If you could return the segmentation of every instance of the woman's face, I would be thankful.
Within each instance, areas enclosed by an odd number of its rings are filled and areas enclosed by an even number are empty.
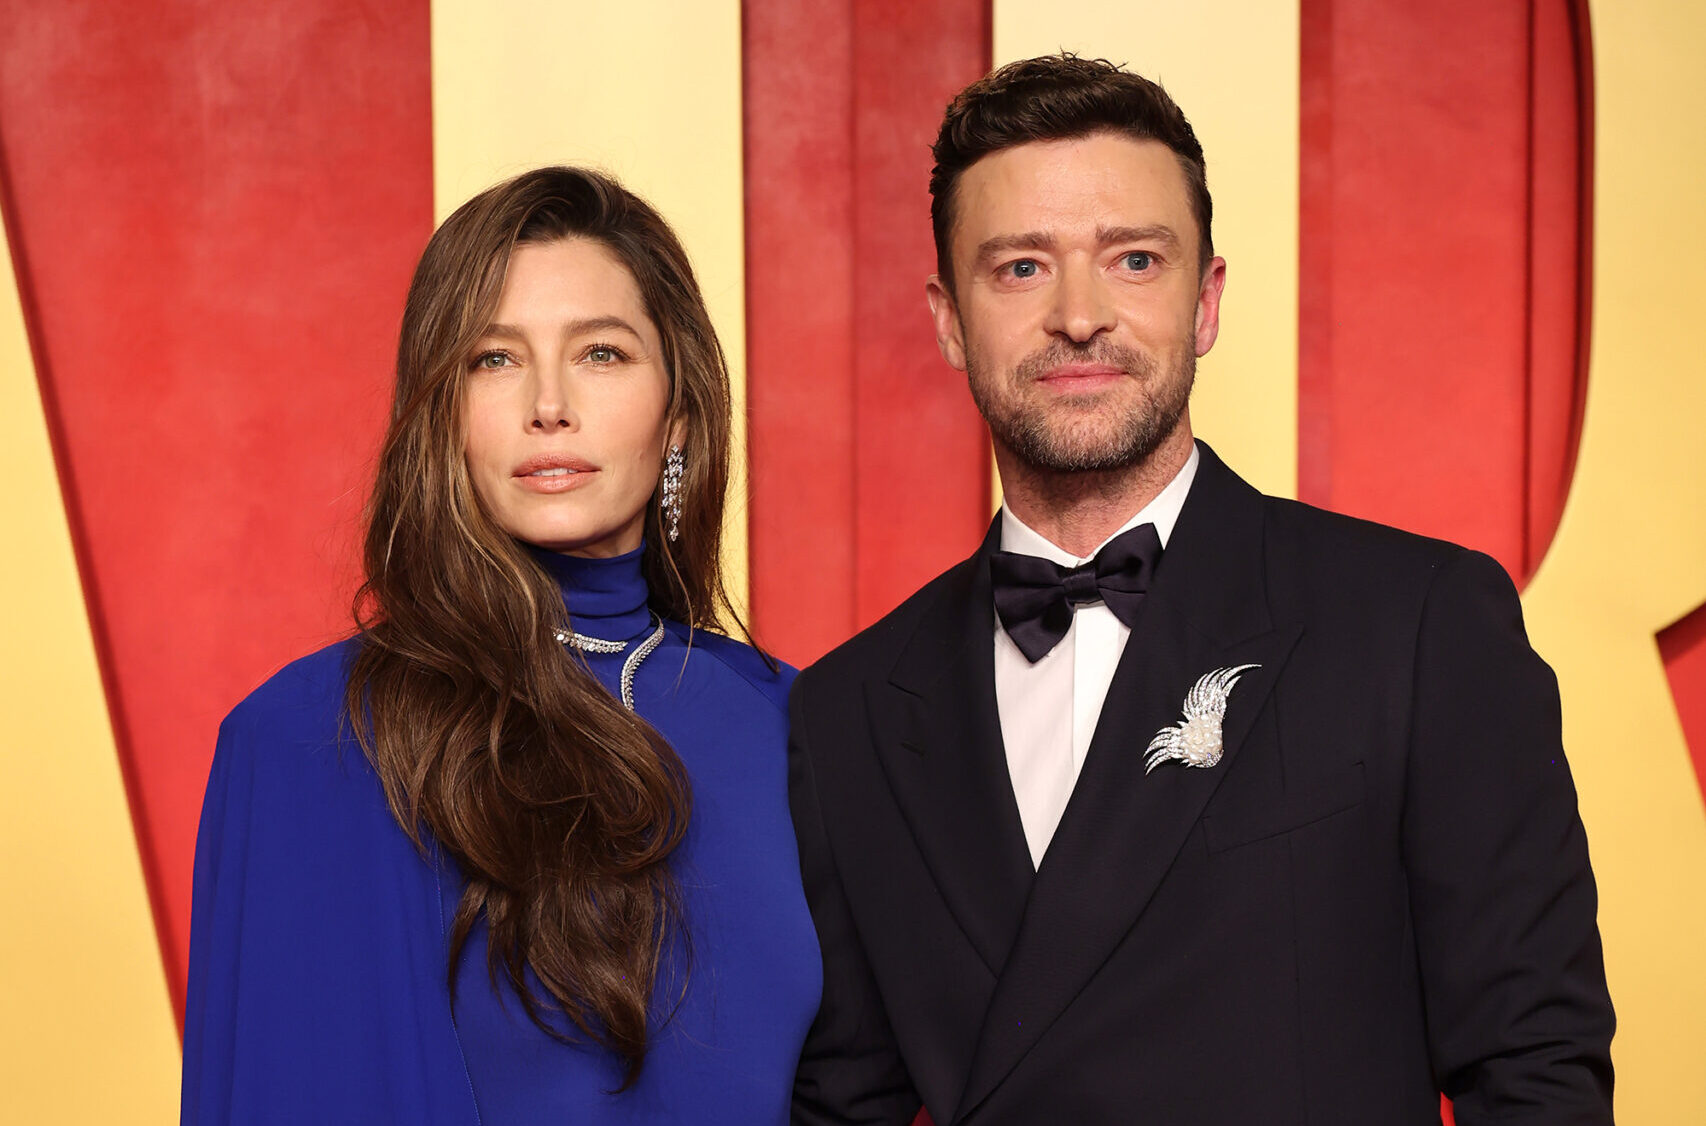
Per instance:
[[[639,548],[646,514],[668,445],[681,440],[679,423],[672,434],[666,420],[670,391],[658,329],[647,315],[635,281],[621,261],[599,241],[575,238],[546,243],[518,245],[512,252],[503,291],[492,322],[467,359],[464,456],[475,490],[500,526],[514,537],[542,548],[580,556],[612,556]]]

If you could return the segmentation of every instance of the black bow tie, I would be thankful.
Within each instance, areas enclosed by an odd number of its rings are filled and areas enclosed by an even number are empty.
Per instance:
[[[1075,606],[1101,601],[1129,628],[1133,627],[1163,548],[1154,525],[1146,523],[1122,533],[1106,544],[1090,562],[1068,569],[1042,558],[1002,551],[991,556],[993,593],[998,615],[1006,633],[1032,664],[1048,653],[1070,629]]]

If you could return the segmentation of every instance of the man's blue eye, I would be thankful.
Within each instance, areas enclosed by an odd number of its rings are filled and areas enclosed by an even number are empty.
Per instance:
[[[1131,252],[1125,256],[1125,262],[1128,268],[1134,271],[1141,272],[1147,270],[1152,264],[1152,256],[1146,252]]]
[[[1029,278],[1036,275],[1038,264],[1031,260],[1021,260],[1012,264],[1011,271],[1015,278]]]

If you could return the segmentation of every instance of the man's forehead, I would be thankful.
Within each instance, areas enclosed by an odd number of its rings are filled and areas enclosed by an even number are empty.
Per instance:
[[[1104,132],[1081,138],[1024,143],[985,156],[964,171],[956,191],[955,242],[969,238],[972,248],[997,235],[1065,228],[1088,233],[1107,228],[1170,225],[1184,237],[1192,230],[1188,186],[1177,156],[1161,142]]]

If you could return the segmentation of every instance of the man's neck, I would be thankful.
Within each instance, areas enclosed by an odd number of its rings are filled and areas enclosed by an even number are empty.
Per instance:
[[[1188,424],[1182,420],[1176,431],[1139,464],[1112,471],[1061,473],[1043,470],[1020,462],[998,444],[995,453],[1007,508],[1025,525],[1074,557],[1086,558],[1136,514],[1154,500],[1179,473],[1190,457],[1194,441]]]

